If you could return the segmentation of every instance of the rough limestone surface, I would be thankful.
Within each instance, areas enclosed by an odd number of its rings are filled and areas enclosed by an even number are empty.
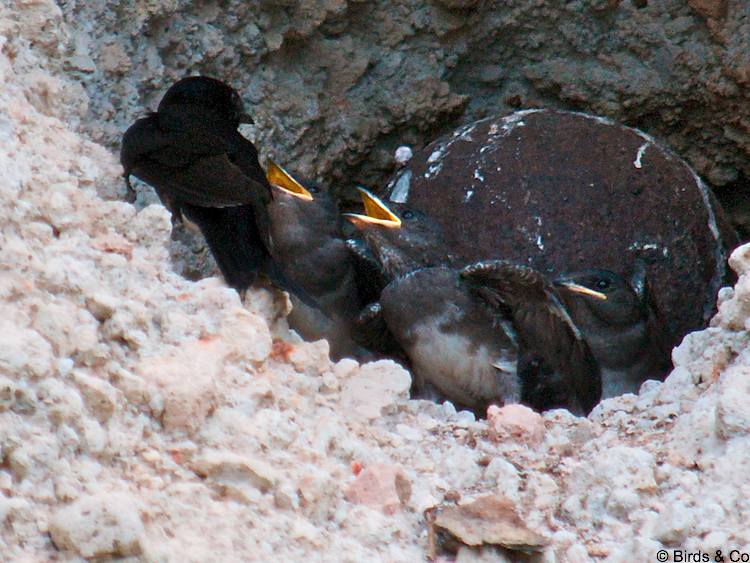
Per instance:
[[[393,155],[399,144],[420,147],[440,135],[479,118],[531,107],[570,109],[605,116],[647,132],[679,154],[714,187],[723,187],[721,198],[735,203],[733,217],[750,236],[750,158],[750,4],[745,0],[572,0],[560,3],[535,0],[283,0],[237,0],[193,2],[186,0],[142,0],[135,2],[64,0],[17,1],[9,30],[10,54],[23,47],[13,39],[17,31],[33,33],[32,46],[46,53],[57,78],[53,83],[22,55],[14,64],[26,72],[30,103],[49,115],[66,114],[69,123],[90,138],[115,148],[125,126],[156,105],[166,86],[187,74],[204,73],[230,80],[248,101],[258,126],[245,130],[259,142],[262,153],[307,176],[321,178],[354,199],[354,181],[381,188],[396,164]],[[174,235],[198,254],[190,260],[181,257],[184,271],[196,277],[213,266],[192,238],[181,232]],[[66,104],[62,95],[85,89],[88,103]]]
[[[0,15],[0,454],[0,555],[4,561],[74,561],[128,556],[130,561],[421,561],[432,544],[424,511],[442,503],[464,505],[492,495],[512,500],[523,528],[548,539],[539,561],[654,561],[657,549],[750,551],[750,420],[746,414],[750,403],[750,245],[739,248],[730,259],[740,281],[719,294],[719,311],[710,328],[687,336],[673,354],[676,368],[664,383],[647,382],[639,393],[605,401],[585,420],[561,410],[509,421],[536,439],[496,439],[503,418],[495,416],[493,426],[451,406],[406,399],[406,372],[389,361],[361,366],[352,360],[330,363],[325,342],[303,343],[285,328],[285,299],[264,290],[251,291],[244,303],[216,277],[192,283],[174,273],[169,260],[170,218],[160,205],[137,208],[111,198],[121,187],[121,169],[106,142],[139,105],[138,92],[152,92],[178,72],[227,63],[227,77],[233,77],[223,34],[205,22],[229,19],[241,8],[219,9],[212,3],[153,2],[82,4],[29,0],[4,7]],[[368,74],[392,65],[416,65],[398,57],[353,65],[356,39],[341,34],[351,12],[371,13],[361,25],[373,30],[370,3],[270,3],[256,26],[237,16],[236,60],[256,57],[269,92],[301,91],[302,79],[339,91],[354,75],[294,72],[320,55],[305,40],[334,41],[343,66],[367,69],[354,80],[361,95],[384,96]],[[413,34],[430,51],[434,35],[454,42],[469,37],[449,10],[482,3],[443,1],[379,12],[393,27],[383,40],[402,41],[400,22],[411,17]],[[698,35],[737,29],[735,19],[708,24],[675,2],[651,3],[641,13],[621,2],[636,31],[650,12],[681,15],[669,24],[686,26]],[[267,109],[291,121],[267,128],[270,142],[304,132],[305,114],[295,105]],[[507,17],[525,26],[531,12],[504,7],[497,32],[509,41],[543,41],[533,26],[515,35]],[[623,24],[610,2],[589,2],[594,29]],[[423,125],[448,108],[454,98],[450,85],[435,87]],[[479,548],[460,547],[457,560],[513,560],[494,546]],[[357,148],[356,137],[324,134],[323,155],[336,143]],[[366,130],[367,113],[326,104],[327,116],[359,116]],[[709,59],[748,39],[748,34],[734,31]],[[726,167],[730,159],[708,135],[704,147]],[[641,47],[669,67],[670,55],[649,41]],[[686,88],[686,97],[699,90],[701,61]],[[289,73],[263,63],[266,56],[289,62]],[[110,34],[110,42],[81,30],[94,25]],[[717,106],[713,124],[720,128],[730,110]],[[736,14],[743,4],[729,0],[726,13]],[[381,490],[386,506],[373,502],[372,490]],[[439,24],[425,18],[427,11],[443,14]],[[366,145],[387,132],[360,138]],[[561,25],[571,42],[580,37]],[[705,80],[721,87],[721,75]],[[403,120],[419,120],[417,108]],[[469,67],[456,58],[456,72]],[[317,103],[301,95],[295,103]],[[667,31],[652,25],[656,38]]]
[[[439,128],[446,133],[460,123],[518,107],[564,107],[612,117],[665,140],[710,182],[720,185],[736,180],[740,172],[750,177],[750,110],[747,103],[750,83],[750,6],[745,0],[575,0],[567,2],[514,1],[318,0],[191,2],[184,0],[155,0],[125,3],[65,1],[57,8],[48,0],[25,3],[39,24],[47,24],[46,41],[61,40],[59,62],[90,94],[86,118],[96,121],[94,137],[110,144],[143,107],[153,107],[164,85],[190,72],[214,73],[232,80],[252,103],[262,145],[304,173],[340,179],[362,170],[361,180],[372,179],[392,164],[392,153],[402,142],[424,144]]]

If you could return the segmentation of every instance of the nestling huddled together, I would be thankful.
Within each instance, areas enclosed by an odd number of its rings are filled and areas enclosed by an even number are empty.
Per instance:
[[[356,188],[362,203],[360,211],[343,213],[335,196],[327,187],[298,179],[270,159],[263,169],[255,146],[238,131],[239,124],[252,122],[237,91],[224,83],[208,77],[188,77],[177,82],[165,93],[156,111],[138,120],[123,134],[121,160],[129,190],[131,175],[152,186],[175,220],[193,224],[200,230],[227,284],[241,292],[260,282],[289,292],[293,307],[288,319],[291,327],[307,340],[327,339],[332,359],[352,357],[362,362],[389,357],[408,367],[413,375],[412,396],[449,401],[482,417],[491,404],[523,403],[537,410],[565,408],[578,415],[588,414],[601,399],[636,391],[646,379],[663,379],[670,367],[669,351],[661,339],[660,314],[650,292],[646,267],[640,263],[628,273],[591,268],[549,277],[528,265],[490,255],[484,260],[466,263],[444,239],[440,226],[425,210],[389,200],[383,190]]]

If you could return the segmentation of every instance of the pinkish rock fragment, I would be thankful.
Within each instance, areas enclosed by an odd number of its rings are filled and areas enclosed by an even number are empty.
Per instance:
[[[215,408],[218,394],[216,384],[223,370],[223,361],[226,347],[215,339],[207,338],[187,343],[174,353],[155,358],[150,358],[141,363],[138,370],[145,380],[155,382],[159,387],[163,396],[164,409],[161,418],[166,431],[182,431],[190,433],[198,429],[211,411]]]
[[[385,464],[372,464],[360,472],[355,480],[349,485],[344,494],[345,498],[350,502],[380,508],[385,514],[393,514],[408,501],[411,496],[411,482],[402,467]]]
[[[345,408],[347,413],[354,418],[361,419],[374,419],[380,417],[384,411],[394,407],[396,403],[407,398],[411,382],[410,374],[399,365],[389,359],[363,365],[359,373],[347,379],[343,386],[342,392],[341,403]]]
[[[544,435],[544,423],[542,417],[530,408],[517,404],[513,404],[500,407],[493,405],[488,408],[487,417],[490,435],[496,441],[515,441],[525,443],[529,445],[536,445],[542,442]]]
[[[530,529],[517,513],[514,502],[502,496],[487,495],[462,505],[446,507],[439,512],[434,522],[436,527],[454,536],[462,543],[469,546],[499,545],[509,549],[516,549],[538,551],[550,542],[546,537]]]

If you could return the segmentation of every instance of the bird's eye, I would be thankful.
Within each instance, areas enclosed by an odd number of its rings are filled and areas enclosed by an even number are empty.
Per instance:
[[[402,218],[408,220],[413,218],[414,217],[414,213],[412,211],[408,210],[402,214]]]
[[[609,280],[601,279],[596,282],[596,288],[601,290],[609,288],[610,284]]]

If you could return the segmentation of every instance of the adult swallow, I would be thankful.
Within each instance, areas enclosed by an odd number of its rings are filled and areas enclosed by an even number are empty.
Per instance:
[[[269,246],[269,221],[266,207],[272,200],[271,189],[259,163],[255,146],[237,131],[239,124],[252,122],[238,93],[229,85],[210,77],[196,76],[182,79],[169,88],[159,103],[158,110],[136,121],[123,136],[120,158],[128,186],[130,175],[134,175],[153,187],[164,205],[178,218],[185,218],[199,227],[228,285],[243,291],[253,284],[260,271],[282,288],[289,288],[284,276],[271,257]]]

